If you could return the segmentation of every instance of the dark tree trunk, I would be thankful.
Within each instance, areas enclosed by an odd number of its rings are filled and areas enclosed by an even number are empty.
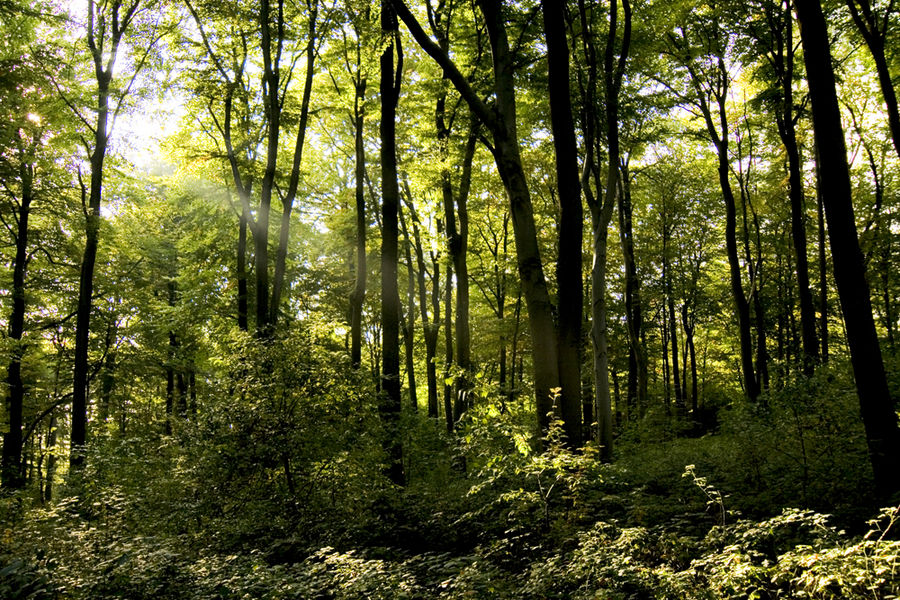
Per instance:
[[[399,428],[399,419],[401,410],[399,341],[401,308],[398,287],[398,227],[399,193],[396,153],[396,110],[399,97],[402,72],[402,58],[396,16],[389,0],[382,0],[381,26],[386,44],[380,59],[382,206],[381,301],[382,341],[382,386],[379,408],[386,432],[385,448],[388,458],[387,475],[395,485],[405,485],[402,457],[402,445]],[[394,61],[395,51],[398,58],[396,69]]]
[[[418,42],[428,54],[438,61],[469,105],[472,111],[491,132],[493,139],[492,153],[509,199],[517,250],[518,268],[529,313],[533,347],[535,394],[539,432],[544,433],[549,426],[552,409],[552,390],[559,385],[556,335],[552,308],[540,254],[532,204],[518,144],[516,124],[516,103],[514,77],[516,65],[508,40],[502,2],[498,0],[479,0],[492,49],[494,106],[490,109],[472,89],[444,51],[432,42],[401,0],[394,0],[394,5]]]
[[[109,416],[111,407],[112,393],[115,386],[115,374],[117,366],[116,358],[117,358],[116,344],[117,328],[116,315],[111,313],[107,327],[105,343],[105,357],[103,363],[101,379],[100,399],[99,414],[98,415],[100,422],[106,422]]]
[[[46,446],[48,453],[45,484],[43,498],[45,502],[52,501],[54,481],[56,472],[57,460],[55,449],[57,439],[58,419],[54,413],[50,418],[48,429],[48,434]]]
[[[270,0],[262,0],[260,11],[261,44],[263,61],[262,79],[263,83],[266,130],[266,160],[261,181],[260,200],[252,232],[254,244],[254,262],[256,293],[256,336],[265,338],[271,334],[269,260],[269,227],[271,208],[277,165],[282,107],[280,95],[280,62],[283,40],[281,35],[276,35],[273,50],[272,27],[272,16]],[[277,0],[277,34],[281,33],[282,0]]]
[[[310,100],[313,82],[316,39],[316,21],[318,13],[318,1],[307,2],[309,11],[308,20],[308,36],[306,50],[306,70],[301,102],[298,130],[287,192],[282,200],[282,211],[279,240],[273,276],[271,302],[269,310],[271,323],[274,325],[277,321],[283,294],[287,255],[290,236],[290,225],[292,210],[298,187],[303,148],[308,120]]]
[[[87,437],[88,365],[90,315],[92,308],[93,282],[99,239],[102,194],[103,168],[108,142],[109,92],[115,52],[105,69],[103,65],[104,54],[102,46],[97,47],[94,36],[94,2],[89,2],[89,43],[94,59],[97,84],[97,120],[94,132],[94,147],[90,157],[91,175],[88,195],[82,187],[82,198],[86,212],[86,239],[80,270],[78,302],[76,320],[73,383],[72,418],[70,437],[70,471],[74,474],[80,473],[84,460],[84,447]],[[113,33],[116,46],[118,39]],[[116,12],[119,4],[114,4]]]
[[[717,49],[719,56],[716,60],[716,65],[708,81],[701,79],[707,73],[700,74],[694,64],[686,31],[682,30],[679,38],[670,33],[670,41],[682,64],[688,71],[694,91],[693,97],[683,96],[684,100],[692,103],[699,109],[705,121],[708,137],[717,149],[717,171],[726,211],[725,234],[726,250],[729,267],[729,276],[739,334],[741,370],[744,390],[750,400],[755,401],[760,393],[760,385],[755,372],[750,307],[743,285],[737,239],[737,210],[736,201],[730,178],[729,127],[726,106],[730,81],[728,70],[725,64],[722,38],[723,34],[719,22],[711,23],[709,31],[704,32],[708,43]]]
[[[582,445],[581,366],[581,332],[583,308],[582,245],[584,221],[578,167],[578,160],[569,84],[569,57],[565,18],[565,4],[554,0],[542,0],[542,7],[548,64],[548,80],[551,123],[556,161],[556,181],[559,192],[559,214],[557,271],[559,330],[558,350],[561,416],[568,444],[575,449]],[[616,163],[610,162],[614,171]]]
[[[438,260],[432,260],[433,265],[431,302],[433,320],[429,317],[426,278],[427,271],[418,223],[418,219],[411,196],[407,186],[408,209],[411,217],[414,246],[418,268],[418,279],[419,309],[421,314],[426,352],[426,375],[428,390],[428,416],[435,419],[439,417],[436,369],[435,358],[439,331],[440,307],[440,274]]]
[[[619,196],[619,207],[620,238],[625,266],[625,300],[626,318],[629,340],[628,408],[629,418],[640,414],[642,407],[646,407],[647,387],[647,363],[644,346],[642,342],[643,320],[640,290],[640,281],[637,275],[637,268],[634,249],[631,189],[631,182],[628,161],[624,159],[621,163],[621,192]]]
[[[812,105],[812,114],[821,169],[822,195],[831,247],[835,278],[845,323],[864,427],[877,490],[883,498],[900,489],[900,436],[894,404],[889,392],[879,342],[876,331],[863,258],[859,245],[852,202],[852,192],[826,23],[820,2],[816,0],[798,0],[796,4]]]
[[[801,159],[796,137],[795,123],[798,117],[794,113],[793,89],[794,69],[793,20],[788,2],[783,15],[784,31],[784,40],[780,47],[783,48],[781,57],[777,57],[776,64],[783,65],[782,72],[778,75],[781,81],[783,96],[781,111],[778,117],[778,130],[788,158],[789,182],[789,193],[791,204],[791,231],[795,256],[798,295],[800,304],[800,317],[803,348],[803,371],[807,376],[811,375],[818,358],[818,343],[816,334],[815,313],[809,279],[806,231],[806,214],[804,202]]]
[[[444,299],[445,356],[443,374],[444,385],[443,390],[443,402],[447,428],[448,433],[453,433],[455,426],[455,420],[453,412],[453,388],[451,383],[454,360],[453,325],[452,321],[453,269],[451,264],[447,264],[445,276]],[[442,228],[439,227],[439,234]]]
[[[760,393],[760,385],[755,373],[753,361],[753,345],[750,324],[750,307],[745,295],[741,278],[736,235],[736,203],[729,177],[727,141],[727,126],[724,126],[725,116],[724,104],[719,108],[723,125],[723,135],[718,144],[718,166],[719,180],[726,206],[726,222],[725,235],[732,294],[735,304],[735,311],[738,324],[744,389],[749,399],[755,401]]]
[[[356,268],[354,288],[350,296],[351,319],[351,364],[354,369],[359,369],[361,362],[362,328],[362,311],[365,299],[367,280],[367,257],[366,248],[367,226],[365,204],[365,166],[364,125],[364,102],[366,86],[366,79],[360,76],[355,83],[354,115],[355,145],[355,194],[356,216]]]
[[[406,366],[409,392],[410,407],[414,413],[418,410],[418,404],[415,375],[414,354],[415,306],[415,286],[416,280],[413,267],[411,247],[412,243],[402,208],[402,204],[398,203],[398,216],[405,242],[404,247],[407,270],[407,301],[406,316],[402,324],[402,333],[404,341]]]
[[[671,265],[669,260],[667,247],[671,236],[670,231],[666,231],[663,236],[663,276],[666,293],[666,305],[663,311],[668,319],[667,329],[671,348],[672,367],[671,371],[675,410],[678,415],[683,414],[685,409],[685,395],[683,391],[679,368],[679,344],[677,330],[674,291],[672,281]]]
[[[694,337],[694,330],[695,328],[693,316],[686,302],[682,307],[682,325],[685,333],[687,353],[689,354],[690,363],[691,385],[691,413],[696,419],[698,408],[698,382],[696,356]]]
[[[2,463],[1,472],[3,488],[18,489],[25,485],[22,466],[23,426],[23,414],[25,387],[21,371],[25,348],[23,339],[25,328],[26,296],[26,279],[28,255],[29,220],[33,195],[34,166],[26,161],[23,156],[20,166],[21,196],[18,200],[18,213],[16,221],[15,242],[16,251],[13,266],[12,307],[8,327],[9,338],[12,345],[6,379],[8,387],[7,398],[8,430],[3,437]]]
[[[619,183],[620,147],[618,123],[618,104],[624,70],[629,51],[631,30],[631,8],[628,0],[623,0],[624,21],[621,45],[616,59],[616,44],[618,33],[618,2],[609,2],[609,27],[603,59],[603,76],[605,99],[606,140],[609,160],[605,192],[602,199],[598,197],[602,189],[598,166],[594,163],[600,152],[599,133],[602,129],[600,117],[597,113],[597,56],[590,19],[584,1],[578,3],[585,58],[588,69],[588,79],[584,95],[585,158],[582,176],[582,189],[591,214],[593,257],[591,272],[591,338],[593,358],[592,366],[598,434],[601,450],[601,459],[610,460],[613,448],[613,417],[609,377],[607,309],[607,265],[608,227],[621,187]],[[591,187],[592,179],[597,192],[596,197]]]
[[[469,307],[469,280],[467,264],[468,242],[468,216],[467,203],[471,182],[471,168],[476,147],[478,125],[474,121],[469,132],[463,162],[458,191],[455,202],[449,168],[442,170],[442,194],[449,253],[456,276],[456,312],[455,316],[456,362],[458,373],[455,379],[454,411],[454,420],[458,421],[468,408],[468,397],[470,385],[471,355]],[[444,98],[440,96],[436,113],[438,135],[445,157],[447,157],[450,131],[444,124]]]
[[[818,242],[819,290],[819,332],[821,343],[821,357],[823,363],[827,362],[829,357],[828,294],[828,286],[827,282],[828,268],[826,242],[826,232],[821,183],[819,175],[818,156],[817,152],[816,166],[817,180],[817,220]]]

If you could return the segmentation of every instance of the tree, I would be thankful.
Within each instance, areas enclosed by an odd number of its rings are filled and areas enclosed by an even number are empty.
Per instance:
[[[803,349],[802,367],[805,374],[810,376],[818,359],[818,342],[816,333],[815,312],[810,285],[806,233],[806,215],[800,151],[797,135],[797,125],[803,113],[803,102],[795,102],[794,87],[798,76],[795,66],[797,47],[793,30],[792,2],[788,0],[777,2],[763,2],[753,8],[747,23],[747,28],[752,39],[754,54],[766,60],[759,68],[768,85],[758,98],[774,113],[778,132],[787,158],[788,168],[788,188],[791,211],[791,235],[793,244]]]
[[[217,158],[225,158],[234,189],[240,201],[240,227],[250,229],[253,240],[253,269],[255,281],[255,329],[259,337],[269,337],[277,321],[283,294],[292,209],[298,190],[314,73],[313,67],[319,40],[318,1],[306,2],[305,76],[299,106],[292,105],[289,90],[296,62],[292,55],[299,45],[294,32],[301,9],[291,6],[286,10],[284,1],[260,0],[259,6],[246,12],[245,17],[256,17],[256,28],[232,27],[231,11],[242,12],[238,7],[186,3],[195,24],[200,40],[188,39],[187,44],[202,47],[207,63],[202,65],[193,84],[198,96],[208,96],[204,109],[212,123],[203,125],[206,134],[225,147],[223,152],[217,148]],[[296,121],[296,133],[286,189],[281,193],[283,182],[278,180],[281,137]],[[270,280],[269,241],[271,206],[275,194],[280,194],[282,208],[274,270]],[[262,64],[257,91],[252,83],[249,62],[258,59]],[[239,278],[243,279],[246,237],[241,236],[238,250]],[[255,211],[251,206],[254,183],[259,176],[259,200]],[[245,291],[239,287],[239,321],[244,313]],[[265,158],[258,164],[257,148],[265,148]],[[258,33],[260,42],[258,49],[250,42]],[[258,97],[262,107],[254,105]]]
[[[92,145],[88,147],[90,164],[90,185],[81,184],[82,201],[85,208],[85,223],[86,239],[81,262],[77,312],[73,385],[70,468],[76,472],[84,465],[83,449],[87,434],[88,362],[90,323],[93,298],[94,273],[98,248],[103,194],[104,165],[113,124],[131,87],[130,82],[122,92],[112,87],[115,65],[126,33],[132,25],[141,7],[140,0],[129,2],[114,0],[109,3],[97,3],[93,0],[88,0],[86,41],[93,61],[96,98],[96,119],[90,123],[79,111],[78,116],[92,132]],[[145,41],[147,49],[130,76],[132,84],[148,54],[159,36],[154,31],[154,36]],[[111,98],[115,103],[111,112]]]
[[[886,496],[900,489],[900,431],[887,383],[883,360],[875,326],[864,262],[858,239],[852,202],[850,177],[838,102],[827,27],[821,4],[818,0],[797,0],[796,7],[804,53],[820,167],[821,189],[834,268],[834,276],[843,313],[863,422],[877,490]]]
[[[558,236],[557,277],[559,311],[558,326],[558,349],[561,413],[568,442],[574,448],[580,447],[582,443],[581,386],[581,328],[583,308],[582,261],[583,217],[574,124],[569,85],[569,56],[564,3],[547,0],[541,2],[547,48],[550,113],[555,155],[556,177],[560,210]],[[605,442],[611,446],[611,434]]]
[[[892,48],[893,20],[896,14],[892,0],[881,6],[866,0],[845,0],[854,24],[864,40],[873,58],[887,112],[887,117],[896,154],[900,158],[900,112],[892,75],[889,66],[893,57],[888,52]]]
[[[13,489],[22,488],[25,483],[22,455],[26,386],[22,372],[22,365],[26,350],[26,330],[27,274],[32,252],[31,228],[32,206],[38,193],[46,164],[39,164],[42,146],[47,132],[47,103],[40,100],[47,83],[36,76],[37,68],[26,59],[11,56],[0,58],[10,76],[4,77],[0,86],[0,104],[3,108],[3,124],[0,128],[0,180],[2,184],[1,200],[4,214],[11,215],[12,219],[3,218],[2,222],[13,243],[11,309],[8,321],[8,335],[11,345],[6,373],[7,390],[5,403],[8,416],[8,430],[3,436],[2,465],[0,475],[3,487]],[[26,39],[31,37],[32,21],[20,17],[18,25],[27,31]]]
[[[667,34],[668,52],[679,68],[684,70],[687,78],[686,89],[678,90],[665,81],[660,81],[666,86],[703,121],[708,138],[716,148],[718,160],[718,178],[726,210],[725,239],[729,265],[729,274],[739,332],[741,365],[745,394],[753,401],[760,395],[761,385],[754,366],[750,306],[744,288],[737,242],[737,205],[731,181],[731,159],[729,145],[729,128],[727,107],[729,88],[732,76],[726,61],[729,45],[728,36],[722,25],[719,12],[722,7],[713,1],[694,21],[687,14],[681,15],[675,31]]]
[[[553,320],[553,311],[537,238],[532,202],[521,158],[516,124],[515,57],[509,44],[504,7],[500,0],[481,0],[478,4],[484,17],[492,52],[493,70],[493,106],[485,103],[446,53],[428,36],[405,4],[399,0],[394,0],[394,7],[416,41],[444,70],[473,113],[494,138],[490,148],[509,199],[518,259],[518,267],[528,310],[533,346],[535,396],[539,431],[544,433],[548,429],[553,408],[552,389],[559,387],[556,329]]]
[[[396,151],[396,112],[402,78],[403,62],[397,19],[389,0],[383,0],[381,8],[381,27],[385,39],[380,61],[381,120],[380,124],[382,187],[381,312],[383,351],[379,407],[386,430],[386,451],[389,463],[387,473],[391,481],[397,485],[403,485],[405,480],[402,458],[402,445],[399,428],[399,420],[401,409],[401,394],[399,343],[401,306],[398,288],[398,214],[400,201]]]

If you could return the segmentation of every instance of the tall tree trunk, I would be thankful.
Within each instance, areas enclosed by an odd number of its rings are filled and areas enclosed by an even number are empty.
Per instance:
[[[269,309],[271,323],[274,325],[277,321],[283,294],[287,255],[290,236],[290,225],[292,210],[298,187],[303,148],[308,120],[310,100],[313,81],[316,40],[316,21],[318,13],[318,0],[307,1],[308,13],[308,36],[306,50],[306,70],[301,102],[298,130],[287,192],[282,200],[282,211],[279,241],[276,257],[272,286],[271,305]]]
[[[644,399],[641,395],[641,388],[646,389],[646,370],[644,357],[644,350],[640,338],[640,331],[642,327],[642,317],[640,303],[640,283],[637,275],[633,236],[633,221],[630,188],[630,177],[627,161],[623,161],[621,168],[622,183],[618,200],[618,214],[620,242],[622,249],[625,272],[625,314],[629,345],[629,367],[628,371],[626,405],[629,420],[637,415],[636,406],[644,404]]]
[[[736,201],[730,178],[729,127],[726,105],[729,93],[730,77],[725,64],[721,25],[716,21],[705,34],[708,44],[714,44],[718,49],[718,56],[713,74],[707,82],[702,79],[706,72],[700,73],[694,63],[695,56],[691,52],[687,31],[682,29],[679,36],[670,33],[669,40],[683,65],[688,71],[694,92],[693,97],[681,96],[684,100],[695,105],[704,118],[708,137],[717,149],[717,174],[726,210],[725,234],[726,250],[729,267],[729,276],[739,334],[741,371],[744,390],[750,400],[755,401],[760,393],[760,385],[755,372],[750,307],[743,285],[737,239],[737,210]]]
[[[137,7],[136,1],[120,21],[119,15],[120,3],[115,1],[110,8],[112,12],[111,52],[105,52],[103,24],[98,25],[95,33],[95,21],[103,21],[100,13],[104,8],[88,0],[88,41],[95,67],[94,72],[97,85],[97,118],[94,130],[94,146],[90,156],[91,175],[89,193],[82,187],[82,201],[85,210],[86,224],[86,236],[80,271],[78,303],[76,319],[73,382],[72,419],[70,435],[70,472],[78,476],[84,463],[84,448],[87,436],[88,368],[89,332],[93,293],[93,279],[99,241],[103,176],[103,169],[109,137],[108,132],[110,84],[112,79],[118,44],[125,28]],[[97,32],[101,35],[98,43]]]
[[[249,295],[248,288],[247,263],[247,233],[250,216],[245,203],[242,202],[239,225],[239,233],[237,249],[237,267],[238,289],[237,302],[238,326],[241,331],[248,331],[249,327],[248,316],[249,311],[248,302]]]
[[[365,169],[364,120],[365,115],[364,106],[366,79],[360,76],[355,83],[354,113],[355,147],[355,195],[356,217],[356,270],[354,287],[350,297],[351,317],[351,364],[354,369],[358,369],[361,363],[362,327],[362,311],[365,299],[367,280],[367,262],[366,243],[367,225],[365,205]]]
[[[673,388],[675,411],[677,415],[683,415],[685,408],[685,404],[679,369],[679,345],[677,331],[674,292],[668,246],[671,239],[671,233],[674,226],[669,226],[664,219],[663,248],[663,283],[666,293],[665,307],[663,309],[664,319],[668,319],[667,331],[671,347],[671,354],[672,364],[671,373]]]
[[[619,200],[620,237],[625,265],[625,297],[626,319],[629,338],[629,388],[628,395],[629,417],[641,414],[647,400],[648,365],[645,348],[642,341],[643,321],[640,288],[640,281],[637,275],[637,266],[634,249],[631,189],[631,178],[629,168],[629,158],[620,161],[621,173],[621,186]]]
[[[276,0],[276,33],[273,50],[272,27],[273,18],[270,0],[261,0],[260,11],[261,45],[263,61],[262,79],[263,83],[266,130],[266,159],[261,183],[260,200],[252,232],[254,244],[254,263],[256,287],[256,333],[258,337],[268,337],[271,333],[269,258],[269,228],[271,205],[277,167],[282,106],[280,94],[280,62],[283,42],[282,35],[283,0]]]
[[[589,71],[585,102],[585,163],[582,175],[582,189],[591,213],[593,256],[591,272],[591,303],[594,392],[602,460],[610,460],[613,448],[612,428],[613,424],[609,376],[607,309],[607,253],[608,227],[613,210],[618,203],[620,151],[618,120],[619,95],[630,44],[631,28],[631,8],[628,0],[622,2],[624,15],[622,39],[616,60],[616,42],[618,34],[618,1],[611,1],[609,8],[609,28],[603,60],[603,70],[605,101],[606,140],[609,160],[605,192],[602,202],[594,196],[591,186],[592,177],[598,194],[603,187],[600,182],[599,170],[594,163],[599,147],[600,118],[596,111],[597,60],[591,25],[584,2],[580,0],[578,5],[583,37],[584,52]]]
[[[900,433],[893,401],[890,395],[874,320],[863,258],[859,245],[852,202],[852,192],[826,23],[819,0],[798,0],[796,4],[812,105],[812,114],[821,169],[823,203],[827,220],[836,283],[843,312],[864,427],[877,490],[884,498],[900,489]]]
[[[399,97],[402,72],[402,56],[396,18],[389,0],[382,0],[381,26],[386,45],[380,59],[382,205],[381,302],[382,340],[382,387],[379,408],[386,430],[385,448],[388,458],[387,475],[395,485],[403,485],[405,481],[402,458],[402,443],[399,428],[399,419],[401,411],[399,341],[399,320],[401,311],[398,287],[398,227],[399,193],[396,152],[396,110]],[[394,56],[396,51],[398,62],[395,72]]]
[[[583,306],[582,263],[583,215],[576,143],[569,84],[569,57],[565,18],[565,4],[554,0],[542,0],[542,7],[548,64],[548,81],[551,125],[555,154],[556,182],[559,192],[559,213],[557,269],[559,338],[558,347],[561,416],[568,444],[575,449],[582,445],[581,367],[581,333]]]
[[[753,347],[750,323],[750,307],[744,292],[740,271],[736,233],[736,208],[735,199],[729,177],[729,169],[727,149],[727,126],[725,122],[724,104],[720,108],[723,134],[719,142],[718,157],[719,163],[718,167],[719,181],[726,207],[726,222],[725,235],[732,294],[735,304],[735,311],[738,324],[744,389],[749,399],[755,401],[760,393],[760,385],[755,373],[753,361]]]
[[[428,397],[427,404],[429,417],[436,419],[439,412],[438,405],[437,382],[435,358],[439,331],[440,305],[440,274],[438,260],[432,260],[433,271],[431,275],[432,285],[432,292],[431,296],[433,321],[429,316],[426,278],[427,270],[418,223],[418,219],[408,186],[405,186],[408,201],[407,207],[410,212],[414,246],[418,268],[418,284],[419,306],[423,327],[423,334],[426,350],[426,375],[428,390]]]
[[[694,339],[694,329],[693,316],[686,302],[682,307],[682,325],[685,333],[687,352],[689,352],[691,380],[691,414],[697,419],[698,403],[699,399],[698,392],[698,383],[696,353]]]
[[[21,185],[21,196],[18,200],[18,213],[16,221],[15,241],[16,251],[13,266],[12,310],[9,318],[8,331],[12,346],[7,372],[7,394],[8,430],[3,437],[2,463],[1,472],[3,488],[18,489],[25,485],[22,466],[23,426],[23,415],[25,388],[21,370],[25,349],[23,338],[25,329],[26,297],[26,280],[28,252],[29,220],[33,198],[34,165],[22,155],[19,170]]]
[[[815,313],[809,279],[806,231],[806,214],[804,202],[801,159],[796,137],[795,125],[798,116],[794,115],[793,87],[794,71],[794,52],[791,7],[788,1],[783,16],[784,28],[783,58],[776,63],[783,65],[783,71],[780,75],[783,97],[781,111],[777,118],[779,134],[788,157],[789,183],[789,194],[791,205],[791,232],[795,256],[798,295],[800,304],[800,316],[803,351],[803,371],[807,376],[811,375],[818,358],[818,343],[816,334]]]
[[[444,294],[444,305],[445,354],[443,374],[442,374],[444,383],[443,392],[443,402],[447,429],[448,433],[453,433],[455,426],[455,418],[453,412],[453,387],[451,383],[454,361],[453,314],[452,308],[453,288],[453,271],[452,264],[448,263],[446,267]],[[440,233],[442,227],[438,227]]]
[[[819,333],[821,341],[821,356],[823,364],[829,360],[828,295],[828,286],[827,282],[828,268],[826,245],[826,231],[823,199],[818,156],[818,150],[816,156],[817,190],[817,220],[818,242],[819,290]]]
[[[517,252],[518,268],[529,313],[533,347],[534,381],[538,428],[542,435],[548,429],[552,410],[552,390],[559,386],[556,334],[551,303],[540,254],[532,204],[519,148],[516,124],[516,102],[514,78],[516,67],[515,56],[510,48],[506,30],[506,20],[501,0],[479,0],[492,50],[494,106],[489,107],[472,88],[447,55],[427,35],[401,0],[394,0],[393,4],[417,41],[448,73],[449,78],[478,118],[491,132],[493,139],[492,153],[509,199]]]
[[[476,147],[478,124],[473,120],[468,136],[461,172],[458,192],[454,202],[454,197],[449,167],[444,167],[442,171],[442,193],[449,252],[456,275],[456,312],[455,316],[456,362],[458,372],[454,385],[454,420],[458,422],[468,407],[468,397],[470,385],[471,355],[469,305],[469,280],[467,264],[468,242],[468,216],[467,203],[471,182],[471,169]],[[450,131],[444,124],[444,98],[440,96],[436,113],[439,138],[445,158],[445,164],[449,157],[448,147]]]
[[[415,284],[416,280],[413,267],[411,247],[412,243],[402,208],[402,203],[398,203],[398,216],[405,242],[404,247],[407,270],[407,302],[406,317],[402,324],[402,333],[404,341],[406,366],[409,392],[410,407],[415,413],[418,409],[418,404],[415,375],[414,354],[415,306]]]

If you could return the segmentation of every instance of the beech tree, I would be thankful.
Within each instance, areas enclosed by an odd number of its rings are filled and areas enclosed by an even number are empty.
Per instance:
[[[821,191],[827,224],[835,278],[847,333],[847,337],[869,452],[877,488],[885,497],[900,488],[900,430],[887,383],[883,359],[874,321],[868,284],[854,216],[850,178],[827,27],[819,0],[797,0],[796,4],[811,99],[813,121],[820,164]]]

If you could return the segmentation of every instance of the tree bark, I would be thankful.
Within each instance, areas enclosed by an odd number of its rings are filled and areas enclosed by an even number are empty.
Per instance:
[[[388,459],[387,475],[394,484],[402,486],[405,482],[402,458],[402,445],[399,428],[399,420],[401,409],[399,358],[399,322],[401,310],[398,286],[398,224],[399,190],[396,153],[396,110],[399,97],[402,72],[402,56],[396,17],[389,0],[382,0],[381,26],[386,45],[380,59],[381,122],[382,220],[381,284],[382,296],[381,308],[382,334],[382,380],[379,408],[386,432],[385,448]],[[394,56],[396,51],[398,62],[395,72]]]
[[[881,496],[886,497],[900,489],[900,436],[894,404],[888,389],[884,365],[875,326],[864,262],[859,245],[852,202],[852,192],[826,23],[819,0],[798,0],[796,4],[812,105],[813,121],[821,169],[822,196],[831,247],[835,278],[844,318],[860,406],[876,488]]]
[[[803,350],[803,371],[807,376],[811,375],[818,360],[818,342],[816,334],[815,313],[809,279],[806,231],[806,214],[804,202],[801,159],[796,137],[795,126],[798,116],[794,114],[793,88],[794,70],[793,20],[789,2],[783,15],[784,37],[782,56],[775,64],[783,65],[783,69],[779,76],[782,84],[783,98],[781,112],[778,118],[778,130],[788,158],[789,180],[789,193],[791,204],[791,232],[795,255],[798,296],[800,305],[800,315]]]
[[[91,177],[89,191],[82,186],[82,200],[85,212],[86,239],[80,267],[79,290],[76,320],[73,377],[72,419],[70,435],[70,472],[77,477],[84,464],[84,447],[87,437],[88,370],[89,332],[93,293],[93,280],[99,242],[103,177],[103,169],[109,138],[108,128],[110,87],[119,44],[138,7],[138,0],[133,1],[121,14],[122,5],[120,0],[116,0],[109,6],[111,21],[110,38],[106,40],[101,12],[107,7],[88,0],[87,40],[94,64],[94,73],[97,84],[96,95],[97,117],[90,160]],[[108,40],[110,47],[105,47]]]
[[[433,271],[430,276],[432,283],[431,306],[433,320],[429,315],[426,275],[428,275],[419,227],[419,221],[409,188],[404,181],[407,200],[407,207],[410,217],[413,236],[412,240],[415,252],[418,269],[417,281],[419,306],[423,328],[423,335],[426,351],[426,376],[428,391],[427,409],[429,418],[437,419],[439,415],[436,368],[435,360],[440,323],[440,274],[438,261],[433,259]]]
[[[499,0],[479,0],[492,48],[494,105],[489,108],[474,91],[446,54],[429,38],[401,0],[394,0],[394,4],[404,22],[423,49],[439,63],[476,116],[491,132],[493,139],[492,153],[509,199],[517,250],[517,263],[530,318],[533,347],[534,380],[538,427],[541,436],[548,429],[552,410],[552,390],[559,386],[556,334],[552,307],[543,269],[530,195],[519,149],[516,125],[516,103],[514,79],[516,64],[508,40],[503,12],[503,3]]]
[[[406,366],[408,383],[410,408],[415,413],[418,409],[418,404],[415,373],[414,354],[415,308],[415,285],[416,281],[412,259],[411,249],[412,245],[406,221],[402,209],[402,203],[398,203],[398,216],[405,242],[404,247],[407,271],[407,302],[406,317],[402,324],[402,332],[404,341]]]
[[[819,309],[819,332],[821,343],[821,358],[823,363],[827,363],[829,358],[828,291],[828,268],[826,242],[827,233],[825,223],[824,208],[822,196],[822,186],[819,173],[820,173],[818,155],[818,150],[816,156],[817,200],[818,261],[819,273],[819,295],[818,299]]]
[[[318,0],[307,2],[309,11],[308,20],[308,36],[306,50],[306,70],[302,95],[297,135],[287,193],[282,200],[282,212],[280,228],[279,243],[277,251],[272,284],[271,305],[269,309],[270,318],[273,325],[277,322],[279,310],[282,300],[290,231],[291,214],[299,183],[300,168],[308,120],[310,100],[313,81],[316,38],[316,23],[318,12]]]
[[[564,3],[553,0],[542,0],[542,8],[547,49],[550,114],[555,154],[556,183],[559,193],[559,214],[557,272],[559,329],[558,350],[560,393],[560,411],[563,423],[563,429],[570,447],[577,448],[582,445],[581,366],[581,333],[583,306],[582,269],[582,246],[584,219],[582,210],[577,151],[569,85],[569,55],[566,31]]]
[[[360,76],[355,82],[354,115],[355,167],[356,243],[356,270],[354,287],[350,297],[351,317],[351,366],[357,370],[361,364],[362,324],[362,311],[365,299],[367,280],[367,257],[366,248],[367,226],[365,200],[365,166],[364,125],[365,110],[364,105],[366,85],[366,79]]]
[[[26,281],[28,257],[29,220],[33,198],[34,164],[25,158],[23,151],[19,168],[21,187],[21,196],[18,200],[18,213],[16,221],[15,242],[16,251],[13,265],[12,308],[8,325],[8,332],[12,345],[6,378],[8,389],[7,396],[8,430],[3,437],[2,464],[0,473],[3,487],[10,489],[18,489],[23,487],[25,483],[22,465],[23,427],[23,415],[25,387],[22,375],[22,361],[26,350],[23,339],[25,328],[26,298]]]

